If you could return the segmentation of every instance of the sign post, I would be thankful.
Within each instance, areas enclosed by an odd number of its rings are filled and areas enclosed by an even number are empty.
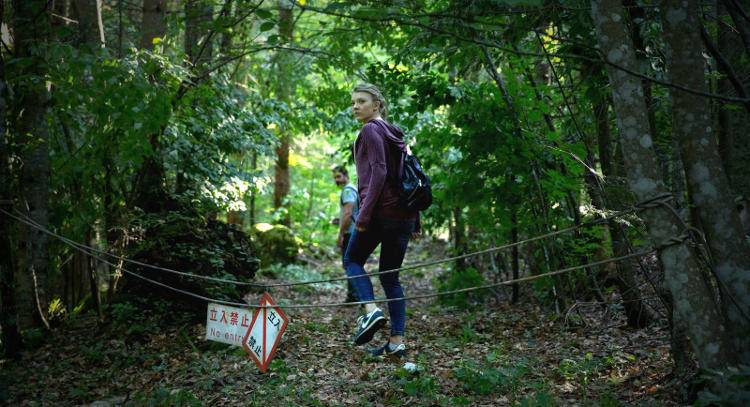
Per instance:
[[[242,346],[258,366],[261,372],[265,372],[267,369],[280,341],[282,335],[288,323],[288,318],[282,310],[275,303],[269,294],[265,292],[260,301],[261,308],[256,309],[253,315],[252,320],[242,341]]]

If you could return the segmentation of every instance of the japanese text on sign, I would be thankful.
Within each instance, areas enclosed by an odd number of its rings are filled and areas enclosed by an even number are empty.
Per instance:
[[[232,307],[209,302],[207,312],[206,339],[238,346],[242,346],[242,341],[250,325],[252,318],[252,314],[251,310]]]
[[[282,336],[288,322],[288,318],[281,309],[274,302],[268,293],[264,293],[259,304],[264,308],[259,308],[254,312],[252,320],[243,341],[243,346],[245,350],[256,363],[262,372],[266,371],[280,342]]]

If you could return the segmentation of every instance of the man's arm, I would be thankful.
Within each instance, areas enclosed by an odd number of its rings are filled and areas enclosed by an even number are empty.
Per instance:
[[[341,208],[340,221],[340,226],[339,233],[337,241],[337,246],[342,248],[343,242],[343,238],[351,226],[353,209],[354,205],[352,202],[345,203]]]

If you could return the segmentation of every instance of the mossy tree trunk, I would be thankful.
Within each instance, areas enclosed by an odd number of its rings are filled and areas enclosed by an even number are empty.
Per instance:
[[[673,130],[679,143],[692,198],[705,233],[712,257],[711,261],[718,278],[723,296],[723,309],[728,319],[738,361],[750,365],[750,322],[747,318],[750,313],[750,250],[745,242],[739,218],[717,148],[710,105],[705,98],[674,88],[670,88],[673,104]],[[678,85],[706,92],[705,65],[700,30],[700,2],[693,0],[686,1],[666,0],[662,7],[662,23],[668,48],[667,62],[672,82]]]
[[[667,208],[659,206],[642,212],[652,243],[659,248],[658,254],[666,273],[665,280],[674,298],[675,311],[678,318],[688,323],[688,333],[695,353],[704,368],[717,368],[725,365],[732,352],[725,334],[726,328],[720,311],[713,302],[713,293],[707,285],[696,258],[686,243],[670,244],[670,239],[682,233],[682,227]],[[647,200],[667,194],[667,189],[659,173],[659,167],[653,149],[653,140],[648,124],[648,115],[640,79],[611,65],[606,65],[613,93],[613,100],[630,187],[639,200]],[[625,12],[619,0],[591,0],[592,16],[595,23],[599,48],[609,63],[624,67],[632,71],[638,70],[632,42],[628,36],[624,20]]]

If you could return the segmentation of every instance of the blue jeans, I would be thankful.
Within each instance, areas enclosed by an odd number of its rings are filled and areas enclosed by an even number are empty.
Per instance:
[[[354,287],[355,292],[359,301],[369,301],[374,299],[373,287],[369,277],[365,275],[364,265],[377,246],[381,245],[379,271],[393,270],[401,267],[405,255],[409,240],[415,226],[415,222],[408,220],[373,219],[366,231],[360,232],[355,230],[351,237],[343,258],[343,264],[348,277],[362,277],[350,279]],[[404,335],[405,325],[405,300],[388,302],[388,306],[391,323],[391,336],[399,336]],[[402,298],[404,294],[399,279],[399,272],[382,274],[378,276],[387,298]]]

